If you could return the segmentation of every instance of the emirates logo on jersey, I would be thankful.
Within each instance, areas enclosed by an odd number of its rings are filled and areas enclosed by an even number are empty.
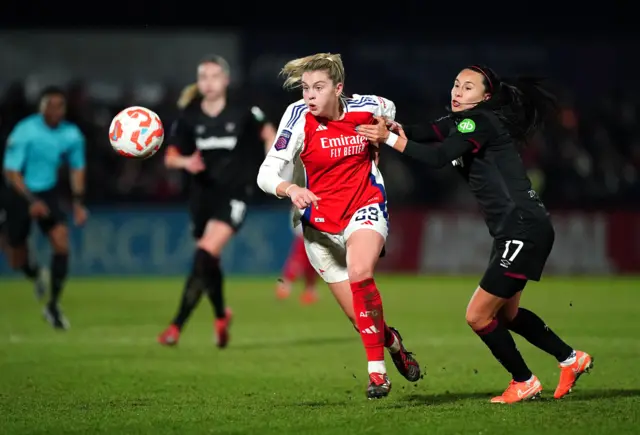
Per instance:
[[[359,135],[347,136],[341,135],[340,137],[334,138],[329,138],[325,137],[321,138],[321,146],[326,149],[331,148],[347,146],[354,145],[366,145],[368,142],[365,136]]]
[[[332,159],[350,156],[362,153],[367,149],[368,140],[364,136],[360,135],[347,136],[341,135],[340,137],[334,138],[330,138],[324,137],[320,139],[321,147],[330,150],[330,156]]]

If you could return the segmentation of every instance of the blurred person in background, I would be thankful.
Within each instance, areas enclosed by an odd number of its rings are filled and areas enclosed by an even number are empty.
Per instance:
[[[178,343],[182,329],[197,305],[203,293],[207,295],[213,307],[215,318],[214,326],[217,346],[224,349],[228,343],[232,311],[226,307],[223,292],[223,273],[220,260],[225,246],[243,224],[246,212],[246,200],[254,186],[257,168],[252,162],[262,160],[265,152],[275,140],[275,129],[259,107],[228,99],[227,90],[230,80],[230,70],[227,61],[220,56],[212,55],[201,61],[197,67],[197,83],[186,87],[178,102],[181,113],[172,126],[164,162],[168,168],[184,170],[190,174],[190,210],[194,238],[198,241],[193,266],[184,288],[178,311],[168,328],[159,335],[158,342],[164,345],[174,345]]]
[[[293,228],[294,235],[294,239],[291,245],[290,251],[282,271],[282,276],[278,281],[276,287],[276,298],[283,300],[289,298],[293,285],[300,277],[304,277],[304,289],[300,299],[301,303],[306,305],[315,303],[318,299],[318,296],[315,284],[318,276],[307,255],[303,235],[302,226],[299,225]],[[292,210],[292,222],[294,218],[293,213],[296,211]]]
[[[520,306],[521,295],[529,280],[539,281],[554,243],[555,233],[549,214],[531,184],[518,149],[557,114],[556,98],[536,79],[526,78],[504,81],[489,67],[482,65],[471,65],[458,73],[451,91],[450,114],[431,123],[405,127],[393,122],[388,123],[399,133],[390,132],[383,118],[375,125],[360,125],[357,130],[374,143],[383,143],[434,168],[441,168],[451,163],[467,182],[477,201],[494,241],[488,267],[467,307],[466,318],[468,324],[513,378],[503,394],[491,399],[491,403],[513,403],[539,397],[543,386],[526,364],[509,331],[517,333],[534,345],[557,359],[560,369],[560,378],[553,397],[560,399],[571,391],[579,377],[594,365],[590,354],[572,348],[553,332],[539,316]],[[443,142],[435,146],[425,142]]]
[[[0,142],[4,145],[6,138],[10,132],[18,122],[33,112],[33,109],[27,100],[24,84],[19,82],[15,82],[10,84],[0,102]]]
[[[306,251],[312,264],[360,335],[366,353],[369,378],[366,393],[369,399],[385,398],[392,389],[383,357],[387,348],[397,369],[408,380],[415,383],[420,377],[420,367],[410,352],[404,348],[400,334],[386,324],[381,296],[374,278],[375,267],[382,254],[388,231],[387,201],[383,178],[377,166],[378,155],[365,138],[354,131],[358,124],[372,121],[375,114],[395,117],[396,108],[392,101],[373,95],[347,97],[343,95],[345,72],[340,54],[319,53],[288,62],[282,69],[285,79],[284,88],[301,88],[303,99],[289,105],[281,119],[277,139],[260,168],[257,183],[263,191],[279,198],[288,197],[296,208],[295,225],[302,224]],[[293,163],[295,169],[290,181],[283,178]]]
[[[9,262],[13,269],[20,270],[30,279],[36,281],[36,296],[43,298],[48,286],[50,291],[49,300],[44,309],[44,317],[56,329],[68,329],[69,323],[58,306],[68,271],[69,251],[69,239],[66,215],[60,205],[60,196],[57,190],[59,167],[66,158],[70,169],[71,188],[73,199],[73,217],[76,225],[83,225],[88,217],[83,204],[85,189],[85,139],[76,125],[64,120],[66,112],[66,100],[63,90],[51,86],[42,92],[39,105],[40,113],[32,115],[19,122],[8,136],[3,165],[8,184],[6,230],[9,246]],[[32,220],[37,222],[43,234],[48,237],[52,250],[50,283],[45,270],[30,262],[27,244]]]
[[[0,255],[4,254],[8,256],[8,247],[6,231],[7,205],[7,201],[8,193],[4,178],[5,177],[0,177]]]

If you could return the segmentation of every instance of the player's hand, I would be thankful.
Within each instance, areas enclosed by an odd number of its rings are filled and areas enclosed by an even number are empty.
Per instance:
[[[402,130],[402,125],[396,121],[385,118],[387,128],[392,132],[398,134],[399,131]]]
[[[315,208],[318,208],[318,201],[321,199],[308,189],[295,185],[288,189],[288,194],[291,199],[292,203],[299,209],[304,209],[311,205],[312,203]]]
[[[73,207],[74,224],[77,226],[82,226],[86,223],[88,216],[88,212],[86,208],[80,204],[74,204]]]
[[[196,174],[201,172],[205,170],[205,166],[200,153],[201,152],[197,151],[187,158],[185,166],[185,170],[192,174]]]
[[[387,118],[383,118],[385,119],[387,128],[392,132],[405,139],[407,139],[407,138],[406,134],[401,124],[393,120]]]
[[[378,144],[385,143],[390,133],[390,132],[386,125],[387,121],[381,117],[374,117],[376,123],[372,125],[360,125],[356,127],[356,131],[360,134],[366,137],[371,143]]]
[[[37,218],[41,218],[45,217],[49,214],[49,210],[46,204],[41,200],[35,200],[29,207],[29,213],[31,217]]]

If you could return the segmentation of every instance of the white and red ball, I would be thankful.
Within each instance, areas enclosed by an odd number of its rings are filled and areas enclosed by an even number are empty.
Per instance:
[[[144,159],[152,156],[161,148],[164,138],[164,130],[163,125],[158,115],[154,112],[144,107],[137,106],[133,106],[123,110],[115,116],[111,123],[109,130],[109,139],[112,146],[120,155],[130,158]]]

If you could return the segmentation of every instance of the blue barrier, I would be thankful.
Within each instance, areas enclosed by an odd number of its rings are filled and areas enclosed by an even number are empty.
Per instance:
[[[186,273],[191,267],[194,246],[189,218],[184,209],[150,208],[146,209],[103,209],[91,210],[90,220],[84,228],[78,229],[71,225],[71,273],[75,275],[173,275]],[[249,209],[248,216],[242,229],[226,248],[223,258],[225,272],[231,274],[275,274],[279,273],[288,253],[293,236],[288,209]],[[43,264],[49,264],[49,245],[34,224],[31,239],[32,251]],[[12,274],[4,258],[0,258],[0,275]]]

